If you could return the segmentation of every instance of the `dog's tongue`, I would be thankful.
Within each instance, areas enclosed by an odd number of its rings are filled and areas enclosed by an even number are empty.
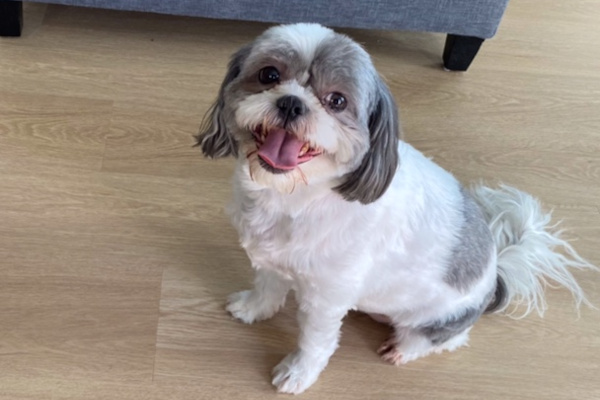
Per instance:
[[[304,143],[283,129],[279,128],[275,128],[270,130],[264,142],[260,147],[257,154],[266,162],[273,167],[286,170],[293,169],[298,165],[298,155]]]

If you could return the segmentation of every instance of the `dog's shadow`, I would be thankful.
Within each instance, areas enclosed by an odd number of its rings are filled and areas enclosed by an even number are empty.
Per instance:
[[[342,346],[345,345],[344,338],[349,342],[348,345],[356,346],[357,344],[365,347],[371,351],[376,352],[380,346],[390,335],[394,329],[389,325],[378,322],[374,320],[366,314],[361,312],[351,311],[345,318],[342,330],[344,334],[342,338]]]

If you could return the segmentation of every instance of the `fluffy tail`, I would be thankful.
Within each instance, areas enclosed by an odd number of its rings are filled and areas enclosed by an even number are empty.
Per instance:
[[[543,292],[546,285],[551,286],[551,281],[565,287],[572,293],[578,308],[583,303],[590,304],[570,271],[571,268],[582,269],[598,269],[578,255],[571,245],[561,237],[561,231],[555,230],[557,224],[549,226],[552,214],[543,211],[539,201],[532,196],[513,188],[505,186],[495,189],[481,185],[471,188],[471,194],[479,205],[485,216],[498,249],[498,286],[494,303],[496,311],[505,311],[513,317],[519,311],[521,318],[535,310],[542,317],[547,307]]]

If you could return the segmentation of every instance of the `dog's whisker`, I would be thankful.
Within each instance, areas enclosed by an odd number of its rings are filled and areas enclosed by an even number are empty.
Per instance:
[[[303,182],[307,187],[308,185],[308,181],[306,176],[300,166],[298,166],[297,169],[300,175]]]
[[[292,186],[290,191],[289,194],[291,194],[295,191],[296,185],[295,173],[292,173],[287,175],[287,179],[292,181]]]
[[[250,163],[249,166],[249,172],[250,178],[253,182],[254,180],[255,182],[254,177],[253,171],[254,167],[253,163]]]

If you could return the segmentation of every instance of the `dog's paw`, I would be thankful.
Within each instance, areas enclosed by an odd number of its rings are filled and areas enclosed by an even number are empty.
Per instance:
[[[398,340],[394,335],[382,343],[377,352],[383,360],[391,364],[398,366],[402,365],[428,355],[435,351],[435,346],[433,346],[427,338],[416,335],[412,336],[408,334],[408,337],[405,336],[402,340]]]
[[[278,393],[299,394],[303,392],[313,384],[317,379],[324,367],[318,365],[321,363],[315,363],[304,357],[303,358],[298,351],[290,354],[283,359],[273,370],[273,377],[272,384],[277,387]]]
[[[383,360],[394,365],[398,366],[407,363],[409,360],[403,353],[399,345],[394,337],[390,337],[390,338],[383,342],[377,351]]]
[[[466,345],[468,338],[468,330],[438,345],[433,345],[429,339],[423,335],[407,333],[400,339],[393,336],[382,343],[377,352],[381,355],[382,359],[387,362],[397,366],[416,360],[434,353],[438,354],[444,351],[453,351],[462,346]]]
[[[235,318],[240,320],[245,323],[250,324],[254,322],[270,318],[275,312],[272,307],[265,307],[264,302],[261,302],[259,298],[253,290],[245,290],[247,291],[236,292],[229,296],[226,310]]]

